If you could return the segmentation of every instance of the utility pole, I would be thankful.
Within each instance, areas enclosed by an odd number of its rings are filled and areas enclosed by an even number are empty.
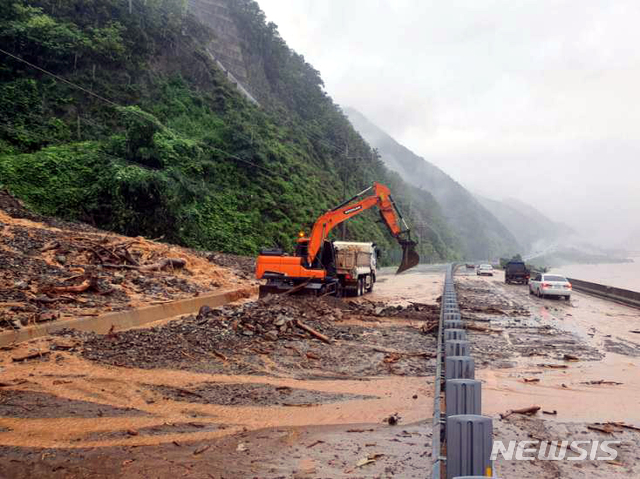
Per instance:
[[[349,172],[350,160],[364,160],[371,161],[373,157],[373,153],[371,158],[368,156],[349,156],[349,146],[347,141],[345,148],[345,153],[343,167],[343,175],[342,179],[343,183],[343,196],[344,202],[350,198],[348,196],[347,185],[349,177]],[[343,222],[341,226],[341,238],[343,241],[346,240],[346,222]]]
[[[343,181],[343,198],[345,202],[348,198],[347,197],[347,191],[348,171],[348,167],[347,163],[349,158],[348,155],[348,141],[345,148],[344,172]],[[341,238],[344,242],[346,239],[346,221],[342,222],[341,234]]]

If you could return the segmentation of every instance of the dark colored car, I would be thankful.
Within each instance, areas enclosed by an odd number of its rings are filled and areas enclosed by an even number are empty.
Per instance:
[[[526,267],[525,262],[520,262],[512,261],[507,263],[505,267],[505,283],[509,284],[512,283],[523,284],[527,284],[529,280],[530,276],[530,271]]]

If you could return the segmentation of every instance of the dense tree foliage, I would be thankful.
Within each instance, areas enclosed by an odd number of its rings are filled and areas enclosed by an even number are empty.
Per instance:
[[[297,230],[308,227],[321,212],[341,201],[345,189],[350,195],[376,180],[388,184],[402,205],[411,207],[410,221],[429,222],[439,235],[422,238],[421,253],[433,260],[455,257],[458,243],[442,219],[438,206],[428,193],[405,185],[397,175],[390,174],[324,91],[319,73],[288,47],[252,0],[229,2],[241,35],[251,83],[263,106],[256,107],[241,96],[203,49],[214,34],[186,13],[184,2],[177,0],[133,0],[131,13],[127,2],[119,0],[13,0],[0,11],[0,46],[33,65],[0,53],[0,183],[40,211],[70,219],[78,219],[128,234],[151,236],[194,247],[254,255],[262,247],[279,246],[291,250]],[[349,222],[349,238],[373,240],[393,251],[393,242],[372,212]],[[351,161],[335,145],[348,145]]]

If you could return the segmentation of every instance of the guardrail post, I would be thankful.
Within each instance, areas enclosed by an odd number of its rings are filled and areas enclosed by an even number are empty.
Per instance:
[[[452,340],[467,340],[467,335],[466,330],[462,329],[449,328],[444,330],[444,339],[445,341]]]
[[[476,415],[481,415],[481,382],[477,380],[465,379],[451,379],[446,381],[445,393],[446,411],[446,416],[465,415],[471,414]]]
[[[470,349],[470,345],[469,341],[463,340],[449,340],[445,342],[445,358],[449,356],[469,356]]]
[[[488,417],[477,415],[456,415],[447,418],[446,434],[447,452],[447,479],[451,479],[466,475],[491,477],[493,472],[490,458],[492,447],[492,420]]]
[[[475,368],[474,359],[468,356],[450,356],[445,358],[445,379],[475,379]]]
[[[463,321],[459,320],[445,320],[444,323],[444,329],[464,329],[464,325]]]

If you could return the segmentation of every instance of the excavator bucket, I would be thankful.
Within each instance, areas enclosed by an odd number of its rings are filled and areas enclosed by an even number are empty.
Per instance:
[[[420,258],[418,254],[415,250],[417,243],[413,241],[409,240],[402,240],[400,243],[403,250],[403,254],[401,263],[395,274],[399,274],[419,264]]]

